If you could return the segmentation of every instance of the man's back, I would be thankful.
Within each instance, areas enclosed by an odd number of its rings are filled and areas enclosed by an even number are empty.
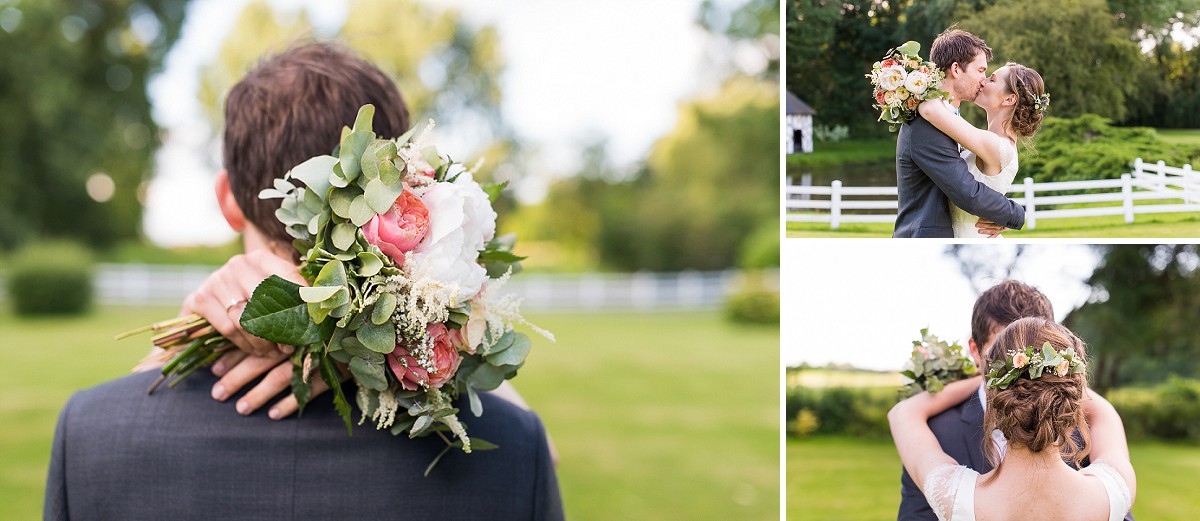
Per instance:
[[[244,418],[208,396],[215,379],[208,371],[198,371],[174,388],[162,388],[150,397],[144,393],[156,376],[154,372],[136,374],[80,392],[69,401],[59,419],[47,487],[45,519],[289,519],[561,519],[564,514],[542,424],[536,415],[486,393],[481,395],[485,411],[481,419],[467,413],[463,419],[471,436],[500,445],[498,449],[464,454],[453,448],[425,478],[421,474],[445,446],[437,435],[412,440],[375,430],[368,420],[349,437],[327,394],[310,403],[301,419],[273,421],[260,414]]]

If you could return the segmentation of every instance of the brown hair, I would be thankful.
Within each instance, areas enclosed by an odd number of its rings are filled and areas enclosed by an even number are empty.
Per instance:
[[[963,69],[969,64],[982,52],[988,61],[992,59],[992,51],[981,38],[973,34],[954,27],[951,27],[937,36],[930,49],[930,60],[940,69],[947,73],[953,64],[958,63]]]
[[[272,240],[290,251],[292,239],[273,215],[280,204],[280,199],[260,200],[257,195],[293,167],[312,157],[331,153],[338,144],[342,127],[352,125],[360,107],[369,103],[375,106],[373,129],[381,137],[396,138],[409,128],[408,110],[395,84],[380,70],[340,45],[328,41],[297,46],[261,62],[231,89],[226,100],[225,110],[224,163],[234,197],[246,218]]]
[[[1022,446],[1033,452],[1056,448],[1063,458],[1071,458],[1078,465],[1087,454],[1090,437],[1084,415],[1082,402],[1087,386],[1086,373],[1076,373],[1061,377],[1048,369],[1036,380],[1023,375],[1012,381],[1006,389],[992,388],[986,390],[988,404],[984,416],[984,432],[989,433],[998,428],[1010,444]],[[1019,319],[1004,329],[984,355],[985,367],[997,360],[1005,360],[1009,351],[1023,350],[1028,345],[1040,350],[1047,341],[1056,352],[1065,349],[1074,351],[1077,360],[1086,360],[1086,349],[1084,343],[1068,329],[1052,321],[1037,317]],[[1002,465],[995,444],[985,435],[983,452],[997,470],[988,481],[999,475]],[[1081,436],[1079,440],[1073,436],[1076,428]]]
[[[991,336],[993,329],[1004,326],[1026,317],[1037,317],[1053,322],[1054,318],[1052,305],[1048,298],[1034,287],[1014,280],[1005,280],[982,293],[975,302],[972,314],[971,336],[978,348],[982,350]]]
[[[1040,109],[1035,106],[1043,95],[1045,91],[1043,79],[1036,70],[1015,62],[1008,62],[1005,66],[1009,71],[1007,86],[1009,93],[1017,94],[1017,101],[1009,124],[1019,137],[1031,137],[1037,132],[1045,115],[1044,106]]]

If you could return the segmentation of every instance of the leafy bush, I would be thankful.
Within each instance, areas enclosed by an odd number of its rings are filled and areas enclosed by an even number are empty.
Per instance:
[[[890,436],[886,414],[897,401],[896,390],[889,388],[858,389],[839,387],[817,389],[802,387],[789,388],[785,397],[785,413],[787,418],[795,418],[788,433],[796,435],[829,434],[879,438]]]
[[[759,287],[749,287],[731,294],[725,302],[725,314],[732,321],[736,323],[761,324],[779,324],[780,316],[780,297],[778,292]]]
[[[813,127],[813,138],[820,142],[837,142],[849,138],[849,128],[844,125],[836,125],[832,126],[818,125]]]
[[[43,242],[29,246],[14,255],[9,266],[7,288],[8,298],[13,302],[15,312],[20,315],[79,314],[87,310],[93,297],[93,273],[91,255],[84,247],[72,242]]]
[[[1107,398],[1117,410],[1121,416],[1129,438],[1155,438],[1167,440],[1188,440],[1200,443],[1200,380],[1191,380],[1172,376],[1167,382],[1153,388],[1127,388],[1114,390]]]
[[[738,265],[743,269],[752,270],[756,269],[775,268],[780,266],[780,223],[777,217],[765,222],[743,241],[740,247],[738,255]]]
[[[1111,125],[1111,120],[1092,114],[1086,114],[1077,118],[1069,119],[1048,117],[1043,124],[1032,149],[1020,148],[1020,178],[1031,177],[1038,182],[1112,179],[1131,171],[1134,159],[1139,157],[1148,162],[1164,161],[1171,166],[1200,163],[1200,146],[1168,143],[1159,139],[1154,129],[1146,127],[1116,127]]]

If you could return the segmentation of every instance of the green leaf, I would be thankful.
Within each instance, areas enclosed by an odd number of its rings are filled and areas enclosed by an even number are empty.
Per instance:
[[[359,195],[353,199],[349,208],[349,218],[354,225],[360,228],[378,214],[369,206],[365,195]]]
[[[921,47],[919,43],[915,41],[907,41],[906,43],[896,48],[897,51],[907,56],[918,56]]]
[[[509,183],[507,180],[501,183],[489,183],[481,184],[481,187],[492,203],[495,203],[502,191],[507,187]]]
[[[341,143],[339,153],[339,162],[345,179],[350,182],[354,182],[359,176],[361,172],[360,159],[367,146],[374,138],[374,134],[369,131],[358,131],[356,130],[346,137]]]
[[[355,198],[362,195],[362,190],[356,186],[348,186],[343,188],[332,190],[329,197],[329,205],[334,215],[346,219],[350,219],[351,215],[351,204]]]
[[[382,325],[387,323],[394,312],[398,302],[395,296],[390,293],[381,293],[375,304],[370,320],[375,325]]]
[[[351,356],[365,359],[372,362],[381,362],[385,360],[385,353],[381,353],[373,351],[367,348],[355,336],[350,336],[343,339],[341,343],[342,349]]]
[[[431,425],[433,421],[432,417],[428,415],[423,415],[418,417],[410,432],[410,436],[417,436]]]
[[[333,393],[333,401],[336,410],[342,418],[347,428],[348,435],[352,435],[353,423],[351,416],[351,409],[342,389],[340,375],[332,359],[326,356],[320,356],[318,360],[318,365],[322,378],[328,385]]]
[[[477,392],[473,386],[467,385],[467,392],[471,411],[477,418],[483,415],[483,406]]]
[[[515,332],[511,330],[506,332],[492,345],[487,348],[487,354],[491,355],[502,352],[512,346],[515,339]]]
[[[361,252],[356,255],[360,264],[357,273],[360,277],[369,277],[377,274],[384,266],[383,262],[376,254],[369,252]]]
[[[288,172],[288,176],[301,181],[318,195],[323,197],[330,190],[329,177],[338,159],[332,156],[324,155],[309,159],[298,165]]]
[[[526,335],[520,333],[516,333],[510,347],[498,353],[492,353],[484,357],[490,365],[518,365],[522,364],[530,351],[531,343],[529,339]]]
[[[338,286],[315,286],[313,287],[300,287],[298,292],[301,299],[307,303],[319,303],[328,299],[344,287]]]
[[[471,447],[473,451],[480,450],[484,451],[489,450],[494,450],[500,447],[496,444],[480,438],[471,438]]]
[[[335,247],[344,251],[349,249],[355,243],[355,235],[358,229],[356,226],[348,222],[340,222],[334,225],[331,235],[332,242]]]
[[[366,348],[379,353],[390,353],[396,349],[396,335],[394,327],[390,322],[380,325],[369,322],[366,323],[355,332],[356,337]]]
[[[381,182],[389,186],[399,183],[402,178],[402,173],[390,159],[380,161],[377,165],[379,175],[378,177]]]
[[[347,273],[344,264],[340,261],[336,260],[332,260],[324,265],[313,283],[316,285],[325,286],[346,286],[348,283]]]
[[[358,131],[373,132],[372,126],[372,122],[375,111],[375,107],[371,104],[364,104],[359,110],[356,116],[353,128],[354,131]]]
[[[470,374],[469,384],[479,390],[488,391],[495,389],[505,380],[508,375],[509,369],[503,368],[488,364],[483,364]]]
[[[370,389],[377,391],[383,391],[387,389],[387,383],[383,365],[382,363],[372,363],[362,358],[356,357],[351,360],[349,366],[352,374],[355,380],[358,384]]]
[[[427,467],[424,472],[423,477],[428,477],[431,472],[436,465],[449,451],[453,447],[450,445],[448,445],[442,449],[442,450],[431,462]]]
[[[305,346],[321,340],[320,331],[309,315],[305,303],[301,298],[298,290],[302,286],[273,275],[256,287],[241,316],[240,323],[247,332],[272,342],[294,346]]]
[[[370,180],[364,188],[367,205],[377,214],[382,214],[388,211],[397,199],[403,192],[403,184],[387,185],[378,180]]]

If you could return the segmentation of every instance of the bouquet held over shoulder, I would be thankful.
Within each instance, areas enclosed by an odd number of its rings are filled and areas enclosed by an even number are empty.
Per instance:
[[[921,329],[921,340],[913,340],[913,350],[901,373],[907,383],[899,389],[900,399],[907,398],[926,390],[935,394],[943,389],[946,384],[973,376],[978,372],[974,363],[963,351],[963,346],[956,343],[950,344],[929,333],[928,329]]]
[[[910,121],[916,116],[918,106],[922,101],[939,98],[949,99],[950,94],[941,89],[945,74],[931,62],[922,60],[919,55],[920,45],[914,41],[909,41],[902,45],[886,52],[882,60],[874,63],[870,74],[866,75],[873,87],[874,108],[881,112],[878,120],[889,123],[889,131],[896,132],[903,123]]]
[[[427,132],[413,137],[413,130],[396,140],[377,139],[370,125],[375,109],[368,104],[360,110],[353,128],[344,128],[340,144],[333,154],[311,158],[290,171],[259,197],[283,199],[276,216],[286,227],[301,255],[299,271],[310,286],[301,286],[274,275],[257,286],[241,317],[241,325],[249,333],[280,344],[295,346],[292,389],[302,408],[309,398],[312,373],[318,372],[331,389],[335,406],[351,430],[351,409],[340,384],[339,366],[347,370],[356,388],[353,394],[365,422],[413,437],[436,433],[449,444],[470,453],[472,444],[453,401],[465,394],[474,416],[483,414],[477,392],[494,389],[518,372],[531,348],[530,339],[513,328],[523,323],[552,339],[552,335],[527,323],[520,313],[517,297],[497,293],[523,258],[513,255],[514,236],[495,238],[496,216],[490,202],[504,186],[479,184],[470,172],[422,142]],[[216,359],[231,344],[195,315],[144,327],[160,332],[153,341],[175,356],[163,369],[163,377],[182,377]],[[476,439],[475,449],[492,448],[488,443]]]

